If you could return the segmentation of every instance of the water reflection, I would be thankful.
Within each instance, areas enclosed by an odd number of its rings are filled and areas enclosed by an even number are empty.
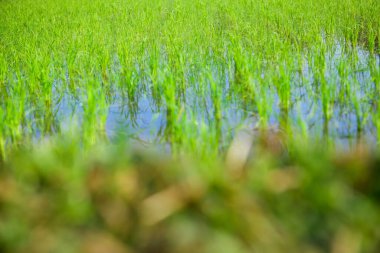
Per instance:
[[[306,55],[294,61],[291,67],[302,66],[297,70],[284,65],[285,76],[281,76],[281,68],[265,66],[258,70],[251,66],[239,67],[234,63],[233,57],[224,60],[229,64],[210,61],[203,71],[195,68],[184,68],[177,70],[164,61],[156,62],[154,66],[141,64],[128,77],[114,78],[108,89],[107,101],[102,104],[98,102],[91,116],[95,119],[92,123],[96,129],[101,118],[98,114],[103,114],[106,119],[104,132],[110,140],[121,134],[144,143],[180,143],[182,131],[185,125],[191,121],[194,125],[205,124],[213,131],[218,142],[222,143],[228,141],[237,128],[255,129],[264,126],[279,129],[287,133],[306,131],[301,127],[306,126],[307,135],[317,138],[329,138],[344,146],[363,138],[374,145],[377,138],[376,116],[379,86],[377,87],[373,72],[380,69],[380,56],[370,56],[366,50],[357,47],[355,54],[346,54],[344,48],[337,44],[335,49],[322,57],[322,63]],[[53,105],[43,105],[41,110],[34,110],[34,115],[30,114],[30,118],[37,119],[33,125],[33,132],[37,137],[65,130],[69,126],[69,122],[75,119],[81,128],[86,116],[86,100],[80,95],[85,93],[84,88],[72,92],[64,82],[56,82],[53,91]],[[282,91],[281,86],[288,82],[288,90]],[[122,74],[114,71],[116,76]]]

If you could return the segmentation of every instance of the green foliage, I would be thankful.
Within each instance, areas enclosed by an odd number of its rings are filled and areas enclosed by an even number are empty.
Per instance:
[[[296,144],[286,147],[281,137],[269,133],[257,138],[243,167],[238,166],[240,156],[231,149],[244,149],[243,143],[234,141],[226,160],[213,158],[193,159],[189,156],[174,159],[160,153],[134,150],[125,145],[115,145],[103,144],[85,151],[79,148],[79,140],[66,136],[14,151],[0,167],[0,246],[1,252],[118,252],[239,252],[334,252],[377,252],[380,241],[379,231],[380,191],[378,182],[380,158],[362,146],[347,153],[338,153],[321,147],[309,148]]]

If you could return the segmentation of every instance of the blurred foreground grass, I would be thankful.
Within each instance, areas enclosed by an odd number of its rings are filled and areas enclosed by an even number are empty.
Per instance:
[[[341,153],[320,148],[315,145],[285,145],[279,137],[267,136],[255,142],[248,153],[244,143],[238,141],[233,144],[224,159],[201,160],[180,154],[176,158],[157,152],[144,151],[124,145],[106,144],[84,151],[74,139],[62,138],[43,142],[32,147],[19,148],[0,164],[0,252],[78,252],[93,253],[150,252],[332,252],[336,253],[377,252],[380,248],[380,157],[363,146]]]

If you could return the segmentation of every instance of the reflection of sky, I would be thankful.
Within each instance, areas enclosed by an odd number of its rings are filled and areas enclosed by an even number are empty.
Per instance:
[[[138,139],[144,142],[153,142],[158,136],[159,131],[164,123],[164,116],[162,113],[158,113],[154,112],[153,108],[149,102],[149,98],[143,97],[138,101],[138,111],[136,115],[134,115],[135,119],[134,121],[129,120],[131,116],[128,112],[128,107],[118,104],[114,104],[110,106],[107,120],[106,125],[106,132],[108,137],[112,138],[118,135],[123,135]]]
[[[163,142],[166,122],[166,111],[163,98],[163,105],[158,109],[152,96],[150,88],[151,83],[145,80],[141,83],[136,95],[137,110],[134,114],[131,105],[118,94],[109,105],[106,123],[106,134],[111,139],[121,135],[146,143],[152,143]],[[302,68],[300,72],[293,71],[291,78],[291,106],[288,113],[290,123],[295,131],[301,131],[296,122],[302,120],[307,126],[308,134],[317,138],[322,137],[323,133],[323,115],[320,95],[317,91],[318,87],[315,82],[312,70],[312,62],[307,61],[307,57],[303,57]],[[251,101],[242,101],[242,95],[233,91],[231,74],[233,70],[223,70],[220,66],[213,69],[212,76],[220,85],[220,101],[222,113],[221,128],[223,136],[233,135],[236,129],[241,128],[255,129],[258,125],[259,119],[257,109]],[[357,52],[358,62],[353,66],[347,68],[348,73],[347,80],[351,88],[351,98],[356,98],[359,102],[359,111],[368,117],[359,119],[365,123],[361,135],[370,142],[375,142],[376,128],[371,117],[373,109],[371,105],[373,99],[377,99],[374,93],[375,89],[368,66],[369,54],[364,50],[358,47]],[[213,127],[215,126],[214,110],[215,106],[211,97],[210,86],[196,79],[187,86],[184,92],[184,100],[177,100],[185,109],[184,115],[191,115],[191,120]],[[352,102],[342,105],[337,101],[332,101],[332,117],[329,123],[329,136],[339,144],[346,146],[357,137],[357,117]],[[80,98],[74,98],[68,91],[64,92],[60,98],[56,116],[63,130],[71,124],[71,119],[75,118],[79,126],[83,114],[83,110]],[[328,81],[337,86],[330,96],[337,97],[341,81],[337,68],[340,60],[350,57],[344,54],[343,48],[337,43],[336,50],[326,55],[326,71],[325,76]],[[275,88],[270,84],[266,89],[260,89],[261,94],[256,95],[265,96],[269,104],[268,126],[278,128],[281,111],[279,107],[280,102]],[[380,59],[378,55],[376,59],[377,66],[380,66]],[[192,73],[192,78],[188,77],[187,80],[193,80],[197,73]],[[56,88],[56,92],[63,93]]]

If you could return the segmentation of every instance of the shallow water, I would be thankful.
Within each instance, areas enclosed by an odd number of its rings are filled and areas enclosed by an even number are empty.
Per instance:
[[[314,77],[310,67],[306,62],[302,71],[302,78],[306,79],[306,84],[297,73],[293,73],[291,89],[291,106],[288,112],[289,121],[295,131],[301,131],[296,123],[300,118],[306,124],[308,134],[318,139],[328,137],[335,141],[338,145],[347,146],[354,144],[360,139],[374,145],[377,141],[377,130],[372,118],[376,96],[374,96],[375,89],[370,72],[367,65],[369,53],[359,47],[357,51],[358,61],[356,67],[359,71],[348,76],[349,83],[358,82],[358,86],[354,91],[356,96],[359,101],[363,116],[358,121],[365,122],[359,130],[357,125],[358,117],[352,104],[341,104],[336,101],[333,106],[332,116],[328,123],[328,130],[324,129],[322,106],[320,98],[316,99],[311,86]],[[107,122],[107,135],[111,137],[117,133],[121,132],[145,142],[153,142],[165,140],[164,131],[166,124],[166,111],[154,109],[154,101],[148,92],[139,100],[137,112],[133,115],[128,115],[129,107],[120,103],[116,103],[110,106]],[[258,127],[260,118],[255,107],[245,104],[240,100],[229,99],[232,76],[231,78],[226,71],[222,95],[222,113],[221,128],[222,136],[230,136],[239,128],[254,129]],[[203,98],[199,96],[192,86],[185,90],[186,101],[184,105],[187,110],[192,112],[194,120],[205,123],[210,126],[215,119],[213,115],[214,110],[210,92],[207,88]],[[269,98],[268,106],[271,110],[267,124],[270,128],[281,129],[280,123],[281,113],[278,95],[269,88],[266,93]],[[337,46],[336,51],[331,58],[326,59],[327,73],[327,78],[339,85],[339,79],[337,67],[337,62],[344,56],[341,48]],[[379,55],[376,59],[377,66],[380,66]],[[367,96],[372,93],[372,97]]]
[[[344,147],[355,144],[359,139],[364,140],[372,145],[377,145],[377,128],[373,118],[377,111],[376,104],[378,100],[376,89],[369,67],[370,54],[365,50],[357,46],[356,53],[357,60],[352,66],[344,65],[345,77],[350,88],[347,100],[339,101],[343,81],[339,71],[339,61],[352,62],[338,42],[336,47],[325,56],[325,77],[331,88],[330,94],[331,98],[330,104],[331,118],[327,123],[324,117],[320,90],[321,86],[316,79],[312,64],[315,59],[308,59],[306,54],[302,59],[302,70],[290,70],[290,107],[285,111],[281,109],[281,99],[272,79],[265,79],[268,74],[263,67],[261,77],[262,87],[253,87],[256,92],[255,101],[237,86],[234,79],[235,70],[233,60],[227,64],[216,64],[210,63],[211,75],[217,84],[216,90],[212,89],[209,80],[203,80],[197,70],[185,70],[185,85],[182,90],[176,86],[175,110],[170,113],[164,93],[153,94],[153,84],[144,71],[144,66],[136,64],[135,75],[139,76],[133,97],[126,95],[127,88],[119,86],[120,70],[116,59],[112,72],[115,77],[109,86],[109,94],[104,100],[106,105],[97,104],[89,117],[92,117],[89,124],[98,130],[98,125],[104,124],[105,135],[111,139],[121,135],[145,144],[158,143],[166,143],[170,138],[170,129],[175,127],[184,128],[188,123],[194,128],[202,126],[219,135],[218,140],[223,145],[229,142],[234,134],[240,129],[254,130],[263,126],[280,131],[290,131],[297,134],[302,133],[318,140],[329,139]],[[86,89],[69,90],[65,81],[55,81],[52,93],[53,99],[52,111],[49,115],[45,110],[40,116],[32,113],[29,120],[33,123],[26,126],[24,132],[28,131],[37,139],[53,133],[68,130],[74,123],[81,129],[85,122],[87,106],[85,98],[79,94],[86,94]],[[259,102],[264,98],[266,116],[258,109]],[[380,58],[378,54],[374,60],[378,70],[380,67]],[[212,99],[217,92],[218,100]],[[218,120],[218,109],[222,116]],[[164,60],[161,67],[166,68]],[[357,108],[352,102],[357,101]],[[194,136],[199,135],[194,129]],[[161,80],[164,86],[166,80]],[[358,123],[362,124],[359,129]]]

